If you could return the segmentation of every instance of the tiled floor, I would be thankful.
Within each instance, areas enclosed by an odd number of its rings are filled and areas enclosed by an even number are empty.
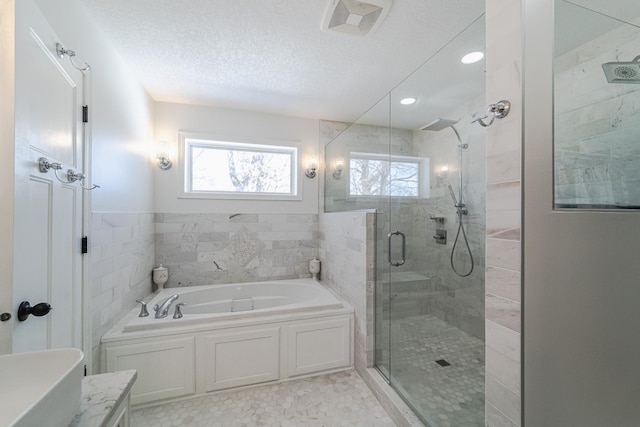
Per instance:
[[[142,427],[146,426],[163,427],[175,426],[214,427],[253,426],[257,427],[286,426],[296,427],[301,426],[325,427],[342,426],[379,427],[396,426],[354,370],[333,374],[269,385],[213,394],[192,399],[145,408],[132,411],[131,427]]]
[[[475,427],[484,425],[484,342],[452,326],[432,315],[423,315],[394,320],[391,328],[391,368],[392,382],[403,395],[407,396],[412,406],[434,427]],[[385,361],[389,361],[389,353],[385,348],[380,354]],[[444,360],[450,365],[442,366],[435,361]],[[383,372],[388,373],[387,367],[382,367]]]

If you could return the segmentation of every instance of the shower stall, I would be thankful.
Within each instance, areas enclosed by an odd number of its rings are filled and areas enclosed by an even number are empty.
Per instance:
[[[473,122],[475,113],[486,110],[484,60],[464,65],[460,59],[470,51],[484,52],[485,20],[483,14],[451,40],[354,123],[330,123],[333,132],[338,134],[325,148],[325,175],[324,200],[325,212],[368,210],[375,212],[375,258],[367,261],[375,265],[375,302],[366,321],[374,325],[375,341],[372,364],[425,424],[431,426],[484,426],[484,263],[486,179],[485,168],[485,128]],[[415,103],[401,102],[414,97]]]

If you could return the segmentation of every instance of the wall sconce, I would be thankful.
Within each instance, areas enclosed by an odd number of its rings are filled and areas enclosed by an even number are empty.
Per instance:
[[[159,168],[163,170],[169,170],[172,166],[172,162],[169,157],[168,147],[168,143],[165,141],[160,141],[158,145],[158,152],[156,156],[158,160],[158,164]]]
[[[335,165],[334,170],[332,174],[334,178],[334,179],[338,180],[342,178],[344,170],[344,167],[345,163],[344,158],[340,157],[338,157],[335,162]]]
[[[448,174],[449,168],[448,170],[448,165],[444,164],[439,168],[439,172],[438,172],[440,176],[445,176]]]
[[[317,172],[318,162],[317,157],[314,156],[309,159],[308,165],[306,170],[305,171],[305,176],[308,178],[312,179],[316,177]]]

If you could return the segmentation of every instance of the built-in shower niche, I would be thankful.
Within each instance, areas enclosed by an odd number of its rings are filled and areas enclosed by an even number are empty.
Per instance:
[[[335,136],[325,147],[324,212],[367,210],[375,212],[375,250],[367,263],[375,265],[374,307],[366,312],[375,318],[365,320],[375,328],[374,365],[423,421],[431,425],[484,425],[484,283],[486,187],[485,154],[485,128],[472,122],[473,115],[486,109],[483,61],[463,67],[459,59],[471,50],[484,51],[484,18],[478,20],[353,123],[322,122],[320,134]],[[466,402],[448,414],[440,412],[438,402],[457,400],[462,395]],[[400,103],[409,97],[417,98],[414,104]],[[464,234],[458,235],[460,218],[464,227]],[[464,204],[460,217],[455,203]],[[447,240],[433,238],[446,232]]]
[[[627,23],[562,0],[557,0],[556,4],[554,75],[554,195],[556,208],[607,209],[640,209],[640,61],[640,31],[637,18]]]

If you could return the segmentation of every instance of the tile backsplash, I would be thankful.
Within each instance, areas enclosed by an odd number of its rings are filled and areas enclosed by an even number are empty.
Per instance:
[[[308,214],[244,214],[236,213],[214,214],[187,214],[157,213],[155,217],[156,264],[162,264],[169,269],[169,279],[165,287],[187,286],[299,278],[310,277],[307,264],[318,252],[318,215]]]

